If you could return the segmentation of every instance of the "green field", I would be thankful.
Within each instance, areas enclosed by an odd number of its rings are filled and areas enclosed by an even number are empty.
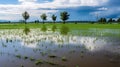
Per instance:
[[[86,29],[93,28],[108,29],[120,29],[120,24],[86,24],[88,23],[84,24],[85,23],[81,24],[83,23],[75,24],[70,23],[68,24],[59,24],[61,23],[57,24],[48,23],[44,24],[40,24],[31,23],[27,24],[26,25],[24,24],[0,24],[0,29],[22,29],[26,27],[24,26],[26,26],[32,29],[39,28],[40,28],[44,25],[46,25],[48,27],[52,27],[54,25],[58,26],[56,27],[59,28],[63,25],[65,25],[69,27],[69,28],[75,30],[73,29],[78,30],[84,29],[82,30]]]

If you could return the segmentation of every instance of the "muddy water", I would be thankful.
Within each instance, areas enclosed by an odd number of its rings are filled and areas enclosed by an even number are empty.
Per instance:
[[[42,32],[38,29],[34,30],[30,30],[32,31],[28,34],[30,35],[26,35],[21,31],[23,30],[1,30],[0,33],[0,67],[40,67],[120,67],[120,39],[119,37],[109,36],[90,36],[72,35],[61,35],[57,32],[54,33],[50,31],[45,32],[47,33]],[[36,63],[38,59],[39,61],[40,59],[41,63],[37,64]]]

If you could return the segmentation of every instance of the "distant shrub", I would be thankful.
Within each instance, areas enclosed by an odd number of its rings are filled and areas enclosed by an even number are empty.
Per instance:
[[[67,26],[62,26],[60,30],[60,33],[64,35],[67,35],[70,30],[69,29]]]
[[[77,22],[74,23],[77,24]]]
[[[44,24],[41,29],[41,31],[46,32],[47,30],[47,28]]]
[[[30,31],[30,29],[26,27],[25,28],[23,31],[27,36]]]
[[[56,25],[54,25],[52,26],[52,30],[54,33],[57,28]]]
[[[94,24],[96,22],[91,22],[89,23]]]

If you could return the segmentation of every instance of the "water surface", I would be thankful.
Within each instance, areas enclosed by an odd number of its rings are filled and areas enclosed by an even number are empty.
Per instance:
[[[60,35],[60,33],[58,32],[46,31],[48,32],[41,32],[40,29],[31,29],[31,32],[27,35],[24,34],[22,29],[14,29],[10,30],[0,30],[0,67],[23,67],[21,66],[28,67],[120,67],[120,37],[118,36],[105,36],[100,34],[100,36],[96,35],[93,35],[99,30],[93,29],[88,30],[88,31],[93,33],[94,31],[94,34],[84,35],[84,33],[79,33],[79,34],[74,32],[74,33],[71,32],[67,35]],[[100,33],[105,34],[106,32],[113,35],[120,35],[120,34],[119,30],[112,32],[110,32],[114,30],[107,29],[100,32],[100,31],[96,34]],[[41,60],[43,62],[36,65],[36,64],[37,60]],[[81,31],[76,31],[79,32]],[[32,59],[34,60],[31,60]]]

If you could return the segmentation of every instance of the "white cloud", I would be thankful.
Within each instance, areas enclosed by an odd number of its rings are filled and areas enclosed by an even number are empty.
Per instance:
[[[52,2],[56,5],[58,5],[62,7],[65,6],[63,7],[70,6],[68,7],[73,7],[76,6],[74,7],[79,6],[98,6],[103,4],[109,1],[107,0],[55,0]]]
[[[17,0],[20,2],[36,2],[38,0]]]
[[[97,10],[108,10],[108,8],[104,7],[100,8]]]
[[[10,20],[14,20],[14,19],[18,20],[22,18],[21,16],[20,18],[21,13],[25,11],[27,11],[32,15],[30,16],[39,17],[38,15],[42,14],[43,13],[51,14],[52,13],[58,12],[58,10],[54,10],[54,8],[66,8],[73,7],[88,6],[98,6],[103,4],[107,2],[109,0],[53,0],[52,2],[48,2],[40,3],[36,2],[39,0],[18,0],[19,4],[6,4],[6,5],[4,4],[0,4],[0,14],[5,16],[4,17],[3,19],[3,16],[0,16],[0,20],[4,20],[2,19],[7,20],[9,19],[9,21],[12,16],[12,19]],[[53,10],[48,10],[45,8],[49,8]],[[46,9],[47,10],[42,10],[42,8]],[[16,17],[13,17],[14,16]]]

